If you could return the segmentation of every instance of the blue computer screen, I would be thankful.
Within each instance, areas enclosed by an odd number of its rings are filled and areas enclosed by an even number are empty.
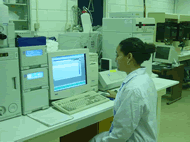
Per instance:
[[[165,59],[168,60],[169,56],[170,48],[166,47],[157,47],[156,51],[157,49],[155,58],[161,59]]]
[[[54,88],[54,92],[55,92],[67,89],[72,88],[79,86],[85,85],[87,84],[86,65],[86,54],[76,54],[78,55],[73,55],[54,57],[52,59],[52,65]]]
[[[38,79],[44,77],[44,73],[42,72],[35,72],[37,73],[33,73],[27,74],[27,80],[29,80]]]
[[[41,49],[39,50],[34,50],[26,51],[25,53],[27,58],[28,57],[39,56],[43,55],[43,50]]]

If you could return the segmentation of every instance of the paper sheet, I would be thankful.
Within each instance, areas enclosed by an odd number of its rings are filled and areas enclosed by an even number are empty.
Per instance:
[[[73,116],[67,115],[61,112],[57,111],[57,110],[52,108],[52,107],[49,108],[45,110],[42,110],[29,114],[26,115],[31,118],[36,120],[37,121],[42,122],[40,123],[44,124],[49,127],[57,124],[62,123],[66,121],[70,120],[74,118]]]

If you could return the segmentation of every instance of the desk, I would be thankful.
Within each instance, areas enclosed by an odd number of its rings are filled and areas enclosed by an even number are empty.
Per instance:
[[[161,71],[157,70],[153,70],[153,72],[159,74],[159,77],[173,80],[179,81],[179,84],[178,84],[174,86],[172,86],[171,91],[171,97],[167,98],[170,100],[167,103],[167,105],[169,105],[181,99],[182,89],[183,82],[184,76],[184,65],[179,65],[181,66],[170,69],[161,69]]]
[[[30,142],[59,142],[61,137],[75,131],[101,121],[112,116],[113,116],[113,108],[114,102],[110,101],[92,108],[90,108],[81,112],[74,114],[74,119],[66,122],[61,123],[57,125],[50,127],[48,127],[26,116],[22,116],[0,122],[0,142],[21,142],[25,141]],[[179,83],[178,81],[169,80],[157,78],[152,78],[155,83],[156,88],[158,92],[157,114],[158,118],[157,117],[158,125],[158,134],[159,136],[160,122],[161,102],[161,98],[166,92],[166,88],[173,86]]]

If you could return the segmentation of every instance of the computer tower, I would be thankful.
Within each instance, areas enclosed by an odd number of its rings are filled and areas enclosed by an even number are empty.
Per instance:
[[[92,91],[96,91],[97,93],[98,89],[98,54],[96,53],[91,53],[89,54],[90,60],[90,75],[91,85],[91,89]]]

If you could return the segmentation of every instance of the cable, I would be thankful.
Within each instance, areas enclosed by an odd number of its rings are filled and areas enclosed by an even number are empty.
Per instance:
[[[87,9],[84,5],[83,8],[84,9],[85,9],[90,13],[91,19],[92,25],[93,23],[93,18],[91,13],[88,8]]]
[[[71,7],[70,15],[72,18],[70,19],[70,24],[71,24],[70,31],[73,31],[73,22],[74,20],[73,20],[73,16],[74,15]],[[72,15],[73,14],[73,15]]]
[[[78,22],[80,23],[77,23],[81,26],[82,26],[81,19],[82,11],[78,6],[78,20],[79,18]]]
[[[81,20],[82,10],[77,6],[72,6],[72,9],[71,7],[73,14],[72,18],[73,16],[74,26],[72,28],[75,26],[78,27],[76,26],[82,26]],[[80,29],[77,30],[82,31]],[[81,27],[79,27],[79,28],[80,28]]]
[[[92,13],[89,11],[90,12],[92,24],[93,24],[93,20]]]
[[[102,45],[101,47],[99,46],[103,44],[102,43],[102,31],[100,31],[98,32],[98,36],[97,43],[98,43],[97,47],[98,59],[100,57],[102,50]],[[99,36],[100,36],[100,37],[99,38]]]
[[[73,15],[72,16],[74,23],[75,26],[75,13],[74,6],[71,7],[71,12]],[[73,28],[73,24],[72,27]],[[74,29],[72,29],[72,30],[73,30]]]
[[[92,10],[93,8],[92,12],[94,12],[94,9],[93,0],[90,0],[89,3],[88,9],[90,9],[90,5],[92,2]]]
[[[87,46],[90,40],[90,47],[91,45],[92,41],[92,37],[93,39],[95,35],[96,37],[96,34],[92,36],[91,34],[93,33],[91,31],[94,29],[90,29],[88,38],[87,39],[85,42],[81,43],[82,47],[85,43]],[[81,22],[81,26],[82,25],[81,21],[82,23],[81,18],[82,12],[80,8],[77,7],[79,19],[81,20],[78,21],[80,25]],[[76,45],[76,44],[80,43],[78,41],[82,38],[84,38],[84,36],[80,36],[82,37],[80,39],[75,41],[75,43],[74,48]],[[92,23],[93,21],[93,20],[91,12],[85,7],[82,8],[87,9],[85,10],[89,11],[91,17]],[[74,5],[72,8],[73,12],[74,10],[73,11],[74,7]],[[75,15],[77,15],[76,13]],[[98,38],[97,39],[98,41]],[[99,45],[98,46],[99,48]],[[96,51],[97,53],[97,50]]]
[[[65,32],[64,30],[65,34],[67,32],[68,20],[68,0],[66,0],[66,19],[65,30],[64,28]]]
[[[100,56],[102,51],[102,47],[101,47],[99,52],[98,55],[98,59]],[[102,43],[102,39],[99,45],[99,47],[101,43]]]
[[[74,6],[73,5],[72,10],[74,14],[73,15],[73,19],[75,20],[73,20],[75,24],[76,27],[78,24],[77,19],[80,17],[78,16],[80,12],[78,6]],[[77,14],[77,12],[78,12],[78,13]]]

